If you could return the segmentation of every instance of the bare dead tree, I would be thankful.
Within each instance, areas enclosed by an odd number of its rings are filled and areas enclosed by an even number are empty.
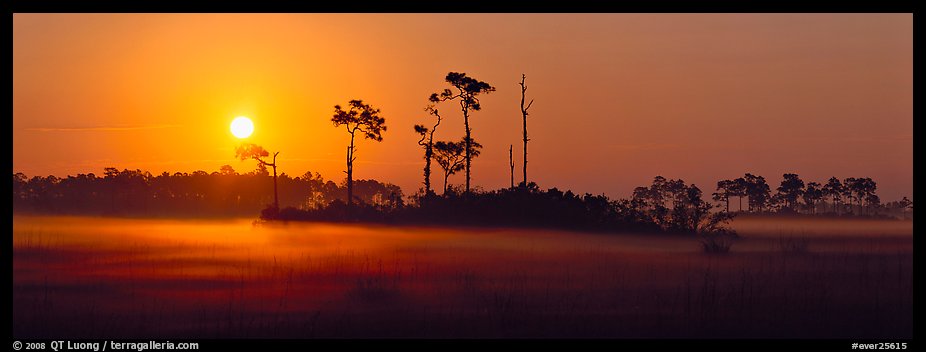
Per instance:
[[[523,120],[523,169],[522,167],[523,175],[523,184],[527,187],[528,178],[527,180],[528,146],[528,140],[529,142],[527,127],[528,110],[531,106],[533,102],[533,98],[525,108],[525,94],[527,87],[525,83],[526,75],[522,73],[522,79],[519,84],[521,87],[521,101],[520,103]]]
[[[509,155],[510,175],[510,187],[514,189],[514,178],[513,174],[514,170],[513,153],[513,145],[509,145]]]

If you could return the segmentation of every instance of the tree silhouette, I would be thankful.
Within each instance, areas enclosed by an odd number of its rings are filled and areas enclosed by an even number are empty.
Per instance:
[[[899,202],[898,200],[898,205],[901,209],[902,213],[902,219],[906,220],[906,210],[912,206],[912,201],[910,201],[905,195]]]
[[[415,125],[414,128],[415,132],[419,134],[422,138],[418,141],[418,145],[423,147],[425,151],[424,159],[425,159],[424,175],[425,195],[432,194],[430,181],[431,169],[431,161],[433,157],[433,138],[437,128],[440,124],[442,119],[436,106],[434,105],[435,101],[432,100],[434,97],[432,96],[431,102],[425,109],[429,114],[436,117],[436,124],[430,129],[422,125]]]
[[[723,211],[711,213],[714,206],[702,200],[702,192],[695,184],[687,185],[682,179],[668,180],[661,176],[656,176],[650,187],[638,187],[634,189],[632,202],[638,204],[651,204],[653,209],[650,213],[650,221],[658,225],[667,231],[689,233],[716,233],[728,231],[722,225],[733,217],[731,213]],[[671,209],[665,206],[665,200],[672,200]]]
[[[876,194],[872,193],[868,193],[865,197],[866,204],[868,209],[868,215],[872,215],[877,216],[882,205],[881,204],[880,197]]]
[[[236,148],[236,156],[242,160],[253,159],[257,161],[260,168],[266,170],[267,165],[273,168],[274,200],[273,207],[274,211],[279,211],[279,203],[277,181],[277,166],[276,159],[279,152],[275,152],[273,155],[273,161],[271,164],[262,159],[269,156],[269,153],[263,147],[249,143],[243,143]]]
[[[848,210],[854,215],[860,215],[861,211],[860,207],[860,203],[861,199],[857,196],[860,192],[861,188],[860,185],[859,180],[853,177],[850,177],[843,180],[843,195],[847,200],[849,204]],[[858,213],[853,207],[853,202],[858,201],[859,204],[858,209]]]
[[[219,173],[222,175],[230,176],[234,175],[238,175],[237,174],[231,165],[222,165],[220,168]]]
[[[804,183],[797,174],[791,173],[787,173],[783,175],[783,180],[777,190],[780,197],[785,203],[785,207],[791,211],[794,211],[794,208],[803,191]]]
[[[351,137],[346,156],[347,169],[345,172],[347,175],[347,206],[349,210],[353,202],[353,163],[356,159],[355,154],[355,135],[358,130],[363,138],[370,139],[379,142],[383,140],[382,133],[387,130],[384,117],[379,116],[380,110],[375,108],[368,104],[364,104],[361,100],[350,100],[348,104],[348,109],[344,111],[340,105],[334,105],[335,112],[331,120],[335,127],[344,126]]]
[[[513,153],[513,145],[509,145],[509,157],[510,177],[510,188],[514,188],[514,178],[513,174],[514,170]]]
[[[523,169],[522,167],[523,175],[523,183],[526,187],[528,183],[527,179],[528,147],[528,140],[527,124],[528,110],[534,101],[532,98],[525,108],[525,95],[527,88],[525,84],[526,75],[522,73],[522,79],[519,84],[521,87],[521,96],[520,105],[523,121]]]
[[[119,173],[118,169],[113,167],[105,167],[104,170],[104,180],[106,180],[109,185],[110,195],[110,212],[115,214],[115,203],[116,193],[119,187],[117,180]]]
[[[747,173],[744,177],[744,181],[746,186],[745,192],[749,199],[749,207],[750,211],[762,212],[770,202],[770,188],[763,177],[754,175]]]
[[[433,146],[434,152],[434,159],[441,167],[444,171],[444,180],[443,193],[446,194],[447,190],[447,184],[449,177],[457,172],[464,170],[466,157],[467,153],[465,152],[466,144],[464,141],[458,142],[437,141]],[[479,156],[482,145],[475,141],[471,141],[470,146],[472,149],[469,154],[471,158]]]
[[[858,185],[859,197],[860,201],[864,200],[866,204],[866,214],[870,215],[872,211],[880,205],[880,200],[875,193],[877,189],[877,183],[870,178],[866,177],[857,179]]]
[[[432,93],[430,101],[445,101],[458,99],[464,118],[465,135],[464,140],[466,147],[464,148],[465,158],[465,190],[467,194],[470,192],[471,168],[471,163],[473,156],[470,154],[473,149],[472,144],[471,130],[468,119],[470,111],[477,111],[481,110],[481,106],[477,96],[481,94],[487,94],[496,90],[489,84],[467,76],[465,73],[449,72],[444,80],[458,90],[455,92],[450,89],[445,89],[440,93]]]
[[[730,185],[729,183],[730,191],[730,195],[737,196],[739,205],[738,210],[740,212],[742,212],[742,199],[747,196],[747,188],[748,184],[743,177],[739,177],[741,178],[734,179]]]
[[[803,193],[803,199],[805,203],[809,208],[811,214],[816,214],[817,201],[823,198],[823,191],[820,184],[816,182],[810,182],[806,185],[806,189]]]
[[[835,177],[831,177],[828,181],[826,185],[824,185],[822,190],[824,195],[832,197],[833,210],[836,215],[839,215],[839,211],[838,204],[841,203],[841,198],[845,189],[839,179]]]
[[[735,181],[729,180],[722,180],[717,182],[717,186],[716,191],[712,194],[712,198],[714,201],[723,202],[725,203],[725,211],[729,212],[729,199],[733,194],[732,190],[735,185]]]

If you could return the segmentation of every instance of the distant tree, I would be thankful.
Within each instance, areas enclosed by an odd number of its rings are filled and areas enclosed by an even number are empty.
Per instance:
[[[653,180],[651,185],[649,194],[650,198],[650,203],[654,205],[654,206],[665,207],[665,190],[667,187],[668,180],[662,176],[657,175]]]
[[[652,221],[664,227],[669,226],[675,226],[670,224],[676,222],[677,218],[676,210],[690,200],[689,187],[685,185],[684,181],[679,179],[667,179],[662,176],[655,176],[650,187],[639,187],[635,189],[634,196],[640,203],[650,205]]]
[[[321,183],[325,183],[322,177],[318,172],[306,171],[304,174],[298,177],[299,178],[303,180],[310,181],[317,181]]]
[[[257,161],[260,169],[266,170],[267,165],[273,168],[274,200],[273,207],[274,211],[279,211],[279,203],[277,181],[277,164],[276,159],[279,153],[278,151],[273,154],[272,162],[268,162],[262,159],[269,156],[269,152],[262,147],[251,143],[243,143],[236,148],[236,156],[242,160],[252,159]]]
[[[734,186],[735,182],[731,180],[722,180],[717,182],[717,186],[716,191],[712,194],[712,198],[714,201],[721,202],[725,203],[725,211],[729,212],[729,199],[733,192],[732,189]]]
[[[853,213],[857,215],[863,215],[864,208],[863,207],[863,202],[866,202],[869,197],[874,194],[877,188],[877,183],[870,178],[855,178],[851,177],[844,180],[844,193],[851,201],[855,200],[858,211]]]
[[[526,187],[528,183],[527,175],[528,151],[528,143],[527,118],[529,114],[528,111],[534,101],[533,98],[525,107],[525,95],[527,88],[525,83],[526,75],[522,73],[522,79],[519,84],[521,87],[521,98],[520,102],[523,124],[523,165],[522,169],[523,173],[523,183]]]
[[[910,207],[912,206],[912,201],[910,201],[905,195],[898,203],[902,213],[902,219],[906,220],[906,210]]]
[[[28,180],[27,176],[23,173],[19,172],[13,174],[13,202],[14,206],[19,202],[26,198],[26,187]]]
[[[848,210],[854,215],[860,215],[861,212],[859,204],[858,212],[853,208],[853,204],[856,200],[860,203],[861,199],[857,196],[861,189],[860,184],[858,178],[850,177],[843,180],[843,195],[846,199],[848,204]]]
[[[838,204],[840,203],[843,192],[843,186],[838,178],[832,176],[828,181],[826,185],[824,185],[822,190],[824,195],[831,197],[833,206],[833,210],[836,215],[839,215]],[[825,212],[825,206],[824,209]]]
[[[440,93],[432,93],[430,101],[438,101],[459,100],[464,119],[465,134],[464,141],[466,147],[464,148],[465,158],[465,189],[466,193],[470,193],[471,167],[471,162],[473,157],[471,153],[473,149],[472,144],[471,129],[469,125],[469,117],[470,111],[480,111],[481,107],[478,96],[482,94],[487,94],[496,90],[489,84],[467,76],[465,73],[450,72],[445,76],[445,81],[453,86],[456,90],[456,92],[450,89],[445,89]]]
[[[750,211],[761,212],[768,206],[771,199],[770,192],[770,188],[763,177],[754,175],[748,173],[743,177],[746,185],[746,193],[749,199],[749,207]]]
[[[115,214],[115,203],[116,195],[117,191],[121,188],[119,184],[119,179],[118,177],[120,173],[118,169],[113,167],[104,167],[104,178],[105,182],[109,185],[110,195],[110,212]]]
[[[872,193],[868,193],[865,197],[866,205],[868,209],[868,215],[872,215],[877,216],[879,213],[880,208],[881,210],[882,205],[880,201],[880,197],[876,194]]]
[[[797,174],[791,173],[787,173],[783,175],[783,180],[777,190],[780,195],[780,199],[784,202],[784,206],[791,211],[795,210],[794,208],[803,192],[804,187],[804,183]]]
[[[230,176],[237,175],[237,174],[231,165],[223,165],[220,167],[219,174],[221,175]]]
[[[355,196],[364,202],[380,208],[389,208],[393,209],[403,205],[401,198],[403,193],[399,187],[395,185],[387,183],[383,183],[375,180],[362,180],[354,180],[354,188]]]
[[[810,214],[815,214],[817,206],[817,201],[823,198],[823,191],[820,184],[816,182],[810,182],[806,185],[806,189],[803,193],[803,199],[805,203],[809,208]]]
[[[731,196],[737,196],[739,203],[738,211],[742,213],[742,199],[747,196],[747,187],[748,185],[744,178],[741,177],[733,180],[729,185],[730,193]]]
[[[339,105],[334,105],[335,112],[331,120],[335,127],[344,126],[351,137],[349,146],[347,148],[347,169],[345,172],[347,175],[347,206],[350,210],[353,200],[353,163],[356,159],[355,154],[355,138],[356,132],[360,131],[363,138],[370,139],[379,142],[383,140],[382,135],[387,129],[384,118],[379,115],[380,110],[366,104],[361,100],[350,100],[346,111]]]
[[[650,187],[640,186],[635,188],[632,194],[632,200],[634,204],[638,204],[642,209],[646,209],[650,208],[651,203],[650,202],[651,197],[650,196]]]
[[[649,187],[638,187],[634,189],[632,202],[643,204],[647,202],[654,204],[654,210],[650,212],[651,221],[667,231],[689,233],[712,234],[727,233],[731,232],[722,225],[732,218],[732,214],[725,211],[711,212],[714,206],[702,200],[702,192],[695,184],[687,185],[682,179],[668,180],[661,176],[657,176]],[[662,200],[671,199],[672,203],[671,209],[664,206]]]
[[[443,191],[445,195],[447,191],[447,184],[449,177],[457,172],[464,170],[465,166],[466,152],[465,153],[466,143],[462,142],[453,142],[439,141],[434,144],[434,159],[441,167],[444,171],[444,182]],[[470,145],[472,149],[469,154],[472,157],[478,157],[483,146],[474,140]]]
[[[436,106],[434,99],[437,98],[433,96],[429,99],[430,103],[425,109],[428,113],[436,118],[436,124],[430,129],[422,125],[415,125],[414,128],[415,132],[421,136],[418,145],[423,147],[425,151],[424,159],[425,159],[424,175],[425,195],[433,193],[431,189],[430,179],[431,171],[431,161],[433,157],[433,138],[437,128],[440,124],[442,119]]]
[[[867,211],[866,214],[871,215],[871,212],[877,208],[880,204],[880,200],[875,193],[877,189],[877,185],[875,181],[870,178],[866,177],[858,180],[860,191],[861,191],[860,196],[865,202]]]

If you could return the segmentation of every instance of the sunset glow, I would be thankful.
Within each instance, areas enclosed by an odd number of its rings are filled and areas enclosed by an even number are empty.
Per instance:
[[[101,173],[104,165],[161,172],[217,171],[224,163],[237,167],[229,147],[238,139],[224,130],[230,116],[261,116],[259,131],[248,141],[281,150],[280,171],[296,177],[310,170],[339,183],[344,177],[344,136],[331,126],[332,105],[359,98],[374,104],[389,121],[390,130],[375,148],[360,143],[357,178],[374,178],[397,184],[409,194],[421,186],[421,157],[411,125],[428,122],[427,95],[444,88],[441,81],[448,71],[466,72],[497,87],[497,92],[480,98],[482,109],[470,118],[474,136],[486,148],[473,165],[472,183],[488,190],[508,185],[508,145],[518,156],[520,139],[519,80],[525,72],[530,86],[530,169],[538,185],[624,198],[655,175],[683,178],[705,188],[719,180],[749,172],[779,179],[784,172],[796,172],[808,180],[864,175],[879,180],[879,194],[886,200],[912,195],[912,16],[908,14],[14,14],[13,25],[13,169],[31,175]],[[462,113],[448,102],[441,106],[445,120],[436,138],[451,139],[463,135]],[[450,40],[444,34],[447,22],[467,29]],[[354,46],[359,39],[373,55],[357,55]]]
[[[247,117],[241,116],[234,119],[231,123],[230,128],[231,132],[235,137],[243,139],[249,137],[254,131],[254,126],[252,121]]]
[[[545,347],[580,351],[579,341],[640,341],[639,349],[672,349],[650,340],[666,339],[714,351],[713,346],[687,342],[716,339],[734,341],[772,339],[806,349],[906,349],[913,336],[913,13],[714,13],[13,13],[12,59],[12,308],[14,350],[61,349],[61,341],[103,341],[102,349],[200,349],[271,351],[275,341],[317,350],[316,340],[363,339],[390,350],[387,340],[428,339],[426,348],[484,350],[468,343],[506,339],[563,340]],[[122,341],[177,341],[178,345],[145,345]],[[67,348],[97,350],[93,342]],[[805,345],[818,338],[827,348]]]

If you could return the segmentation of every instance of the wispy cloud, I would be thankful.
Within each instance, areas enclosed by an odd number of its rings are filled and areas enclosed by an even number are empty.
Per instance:
[[[162,129],[180,127],[180,125],[148,125],[144,126],[104,126],[82,127],[41,127],[25,128],[26,131],[51,132],[86,132],[101,131],[105,132],[112,131],[126,131],[143,130]]]

